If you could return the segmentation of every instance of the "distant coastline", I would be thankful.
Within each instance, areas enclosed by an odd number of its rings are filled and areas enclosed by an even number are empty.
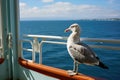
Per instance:
[[[78,19],[76,20],[87,21],[120,21],[120,18],[100,18],[102,19],[98,18],[100,19],[94,18],[96,19]],[[19,21],[76,21],[74,19],[72,20],[63,20],[65,19],[61,20],[63,19],[57,20],[51,20],[53,19],[47,20],[35,19],[30,19],[26,20],[28,19],[24,20],[22,19]]]
[[[84,20],[97,21],[120,21],[120,18],[105,18],[103,19],[82,19],[80,20]]]

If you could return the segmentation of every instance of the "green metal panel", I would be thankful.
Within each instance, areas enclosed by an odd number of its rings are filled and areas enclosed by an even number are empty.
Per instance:
[[[9,73],[8,66],[8,60],[6,59],[7,57],[7,50],[8,50],[6,41],[7,35],[7,29],[8,23],[7,19],[8,21],[6,14],[7,16],[7,5],[5,4],[7,4],[6,0],[1,0],[1,17],[0,17],[2,22],[1,25],[2,23],[1,27],[2,25],[2,31],[3,35],[2,33],[3,44],[4,52],[4,56],[5,60],[3,64],[0,64],[0,72],[3,72],[1,73],[0,74],[0,80],[4,80],[9,78],[9,74],[7,73]]]
[[[6,59],[4,62],[5,63],[0,64],[0,80],[8,80],[8,70],[6,65],[7,61]]]
[[[6,70],[3,72],[7,72],[5,76],[0,76],[0,78],[3,77],[7,78],[5,79],[10,79],[14,80],[18,79],[17,72],[18,74],[17,70],[18,66],[17,57],[18,49],[17,51],[18,47],[17,49],[18,43],[17,45],[18,41],[18,32],[17,30],[19,29],[17,29],[19,21],[18,23],[18,12],[19,14],[18,9],[19,11],[18,6],[19,6],[18,4],[18,0],[1,0],[1,10],[2,20],[1,18],[2,22],[2,26],[3,30],[2,28],[3,33],[3,37],[4,43],[3,41],[4,52],[5,62],[2,64],[5,64],[1,66],[0,64],[0,67],[4,66],[2,67]],[[9,47],[8,44],[8,36],[11,35],[12,35],[12,42],[11,40],[12,44],[12,47]],[[0,72],[2,71],[4,70],[0,70]]]
[[[11,30],[13,42],[11,43],[13,43],[12,50],[13,51],[12,54],[12,65],[13,63],[12,67],[13,73],[12,72],[13,76],[13,80],[19,79],[18,78],[18,60],[17,62],[18,58],[18,33],[19,19],[19,15],[18,17],[19,13],[19,7],[18,0],[11,0],[10,3],[10,8],[11,12],[10,10],[11,14],[10,18],[11,24]]]
[[[19,78],[21,80],[58,80],[60,79],[49,77],[51,76],[47,76],[43,74],[41,74],[32,70],[27,69],[22,67],[21,65],[19,68],[19,75],[20,73]]]

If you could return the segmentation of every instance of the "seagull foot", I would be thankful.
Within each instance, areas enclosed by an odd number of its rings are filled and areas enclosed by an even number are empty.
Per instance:
[[[67,71],[70,76],[77,75],[79,73],[75,73],[75,72],[71,70],[69,70]]]

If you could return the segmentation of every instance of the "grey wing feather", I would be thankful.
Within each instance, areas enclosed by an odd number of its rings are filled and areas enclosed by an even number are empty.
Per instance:
[[[81,63],[92,64],[92,63],[95,64],[97,63],[98,65],[98,59],[95,57],[97,57],[93,51],[92,51],[88,45],[81,43],[77,44],[75,44],[71,46],[70,50],[75,60]]]

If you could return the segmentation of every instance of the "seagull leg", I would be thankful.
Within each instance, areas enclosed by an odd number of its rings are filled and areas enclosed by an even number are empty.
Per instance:
[[[68,70],[68,74],[71,76],[78,74],[78,64],[75,60],[74,62],[73,71],[72,70]]]
[[[78,74],[78,64],[75,60],[74,62],[74,66],[73,71],[74,72],[77,74]]]

